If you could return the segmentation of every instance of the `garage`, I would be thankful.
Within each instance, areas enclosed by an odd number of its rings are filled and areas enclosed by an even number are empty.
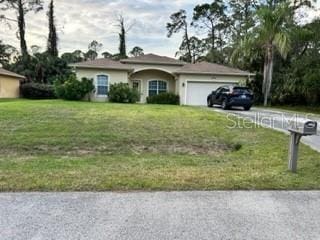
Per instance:
[[[179,82],[178,83],[181,88],[179,89],[180,101],[182,105],[204,106],[207,105],[207,97],[211,92],[224,85],[233,85],[241,83],[245,83],[251,76],[255,75],[247,72],[234,68],[227,66],[212,63],[204,62],[199,62],[194,64],[187,64],[182,67],[178,70],[175,73]]]
[[[24,76],[19,75],[15,73],[8,71],[0,67],[0,98],[18,98],[19,96],[19,94],[20,80],[24,80]]]
[[[214,82],[193,82],[191,81],[187,83],[187,98],[186,96],[187,105],[201,106],[207,104],[207,97],[210,93],[218,88],[222,85],[224,85],[224,83]]]

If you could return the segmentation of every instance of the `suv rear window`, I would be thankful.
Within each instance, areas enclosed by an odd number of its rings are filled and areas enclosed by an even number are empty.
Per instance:
[[[233,92],[235,92],[241,94],[250,94],[251,92],[249,88],[243,87],[235,87],[233,88]]]

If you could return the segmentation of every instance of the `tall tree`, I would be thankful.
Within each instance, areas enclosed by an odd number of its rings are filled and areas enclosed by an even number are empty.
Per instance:
[[[127,34],[131,29],[134,25],[134,22],[128,25],[126,25],[124,17],[121,15],[119,15],[117,22],[118,22],[117,26],[119,29],[119,53],[117,57],[117,58],[121,59],[123,58],[127,58],[126,42],[126,38]]]
[[[183,31],[183,38],[181,46],[187,50],[186,54],[184,54],[184,60],[191,63],[192,62],[192,58],[190,42],[188,31],[188,25],[186,11],[181,9],[181,10],[175,13],[174,13],[170,16],[171,22],[167,23],[167,28],[168,32],[167,36],[170,37],[175,33],[177,33],[181,31]]]
[[[22,56],[24,59],[28,57],[29,55],[28,56],[27,44],[25,38],[25,15],[30,11],[38,12],[39,11],[43,9],[43,1],[41,0],[0,0],[0,5],[2,10],[6,10],[13,9],[15,10],[17,15],[18,31],[18,35],[20,42],[20,47]]]
[[[126,50],[126,33],[124,25],[124,20],[122,16],[121,17],[119,21],[120,26],[119,41],[119,53],[121,58],[125,58],[127,57]]]
[[[275,9],[268,7],[262,7],[258,10],[257,15],[259,21],[259,25],[255,29],[251,35],[243,40],[234,53],[233,59],[240,54],[245,54],[248,48],[251,48],[252,45],[256,45],[264,51],[264,61],[263,80],[263,84],[262,91],[264,95],[264,105],[267,106],[271,88],[272,82],[274,63],[274,58],[276,49],[280,54],[281,56],[285,58],[289,52],[291,44],[289,30],[290,32],[290,26],[292,23],[292,8],[286,3],[278,5]],[[250,51],[247,53],[250,54]]]
[[[247,35],[250,30],[254,27],[255,23],[254,18],[255,12],[258,6],[258,4],[257,0],[231,0],[229,4],[230,4],[231,16],[231,22],[230,26],[232,30],[232,40],[235,42]]]
[[[202,4],[198,5],[194,8],[193,19],[192,25],[198,28],[202,29],[206,29],[208,32],[208,39],[210,43],[210,51],[213,52],[216,50],[216,43],[221,50],[222,44],[225,33],[220,32],[227,30],[229,25],[229,20],[226,14],[226,10],[227,8],[223,0],[216,0],[209,4]]]
[[[58,39],[56,31],[55,21],[54,12],[54,1],[52,0],[51,1],[49,5],[49,10],[47,14],[48,16],[49,24],[49,28],[48,43],[47,50],[50,56],[57,57],[58,55]]]
[[[205,51],[206,50],[205,45],[205,43],[201,40],[194,36],[192,36],[189,40],[189,46],[191,53],[191,61],[192,63],[196,63],[201,57]],[[188,61],[190,57],[189,49],[188,50],[186,41],[183,41],[180,46],[179,51],[175,54],[177,55],[175,56],[180,55],[180,60],[184,61]]]
[[[94,60],[98,57],[98,53],[101,49],[103,45],[104,44],[102,44],[95,40],[93,40],[88,46],[88,51],[89,52],[85,53],[85,58],[90,60]]]
[[[130,51],[130,55],[134,57],[136,57],[144,55],[144,51],[141,47],[137,46],[135,47]]]

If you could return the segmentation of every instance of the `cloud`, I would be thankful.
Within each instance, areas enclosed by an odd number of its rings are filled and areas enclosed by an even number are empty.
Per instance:
[[[174,12],[185,8],[191,17],[192,10],[194,6],[208,1],[202,0],[99,0],[55,0],[55,13],[59,39],[59,49],[61,53],[78,49],[86,51],[89,44],[93,39],[103,43],[103,51],[108,51],[114,53],[118,52],[118,37],[116,23],[117,17],[121,14],[124,16],[128,25],[135,23],[127,36],[127,44],[128,51],[137,45],[143,48],[146,52],[150,52],[173,57],[179,46],[181,41],[181,35],[178,34],[169,39],[166,36],[167,32],[165,27],[170,15]],[[42,50],[45,50],[48,32],[46,11],[49,0],[44,0],[45,3],[44,10],[36,14],[29,12],[26,18],[26,35],[28,46],[37,45],[41,46]],[[17,28],[13,23],[11,30],[1,24],[0,37],[4,42],[18,47],[19,43],[16,36]],[[14,12],[6,12],[6,16],[15,17]],[[317,16],[319,12],[315,11],[312,15]]]

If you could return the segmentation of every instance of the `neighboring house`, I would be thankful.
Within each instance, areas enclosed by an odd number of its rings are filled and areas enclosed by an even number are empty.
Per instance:
[[[19,90],[20,86],[20,81],[24,79],[25,77],[12,72],[6,70],[0,67],[0,98],[18,98],[20,94]]]
[[[152,54],[147,54],[141,56],[120,60],[119,62],[108,59],[99,59],[92,61],[83,62],[69,65],[74,67],[77,77],[80,79],[84,77],[94,79],[94,84],[96,88],[91,99],[98,101],[106,101],[110,84],[122,82],[127,83],[132,87],[137,89],[141,94],[141,103],[146,102],[146,97],[165,92],[171,92],[179,95],[181,104],[186,105],[206,105],[207,95],[212,91],[225,84],[236,84],[249,78],[252,74],[241,70],[221,65],[204,62],[193,64],[189,64],[172,58],[160,56]]]

